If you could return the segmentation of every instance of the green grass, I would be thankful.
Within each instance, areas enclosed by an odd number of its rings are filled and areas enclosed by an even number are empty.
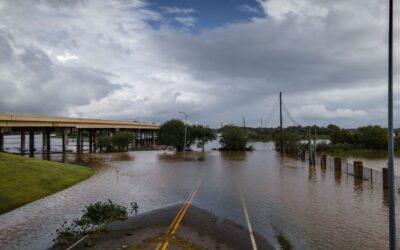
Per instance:
[[[4,153],[0,153],[0,214],[11,210],[28,203],[64,189],[90,177],[94,173],[91,168],[75,165],[28,158]]]

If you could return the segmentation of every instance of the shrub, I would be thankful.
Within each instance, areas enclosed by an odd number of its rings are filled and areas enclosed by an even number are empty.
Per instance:
[[[134,135],[132,133],[125,131],[119,131],[112,135],[111,140],[113,146],[119,151],[129,150],[128,149],[129,144],[131,144],[134,139]]]
[[[97,143],[96,147],[102,152],[104,151],[109,152],[120,151],[124,151],[128,149],[130,143],[132,143],[134,139],[134,135],[132,133],[125,131],[119,131],[110,136],[104,135],[99,136],[97,139]]]
[[[88,234],[94,234],[103,230],[104,224],[117,220],[123,220],[127,218],[129,213],[133,214],[134,213],[136,214],[138,210],[137,202],[132,202],[130,211],[125,207],[108,200],[107,202],[97,202],[88,206],[87,205],[83,211],[83,215],[78,219],[76,219],[68,224],[66,220],[56,231],[56,238],[52,240],[58,244],[67,244],[76,241],[82,237]],[[93,244],[92,240],[89,239],[90,244]]]
[[[112,150],[113,146],[112,147],[111,137],[106,135],[100,135],[102,136],[98,136],[97,139],[96,147],[101,151],[99,152],[103,152],[104,150],[108,152]]]
[[[248,140],[246,134],[244,130],[238,127],[234,126],[227,126],[223,129],[222,134],[222,136],[220,140],[220,142],[222,146],[221,150],[238,151],[244,151],[250,149],[246,147]]]
[[[175,119],[163,123],[158,132],[158,140],[161,145],[170,146],[174,147],[177,151],[182,151],[184,147],[184,141],[185,125],[182,121]]]

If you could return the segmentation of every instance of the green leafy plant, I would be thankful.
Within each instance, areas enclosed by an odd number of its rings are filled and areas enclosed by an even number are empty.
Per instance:
[[[97,202],[93,204],[87,205],[83,211],[82,209],[83,215],[68,224],[66,220],[56,231],[56,236],[53,241],[58,244],[68,244],[73,242],[88,234],[93,235],[100,232],[105,230],[104,225],[110,222],[118,220],[122,220],[127,219],[129,213],[127,208],[111,201],[110,199],[106,202]],[[137,202],[132,202],[131,205],[130,214],[137,213],[139,207]],[[92,237],[85,241],[85,245],[93,245],[94,238]]]
[[[234,126],[227,126],[223,129],[222,134],[222,136],[220,140],[220,142],[222,146],[221,150],[234,151],[242,151],[251,150],[251,148],[248,148],[247,145],[248,139],[245,131],[241,128]]]

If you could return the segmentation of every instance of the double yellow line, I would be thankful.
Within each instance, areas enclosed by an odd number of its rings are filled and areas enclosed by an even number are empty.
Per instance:
[[[167,249],[169,242],[170,237],[176,232],[184,216],[194,197],[200,185],[202,178],[203,174],[201,174],[198,178],[195,185],[193,189],[175,217],[171,224],[168,228],[165,233],[166,237],[160,242],[157,245],[155,249],[157,250],[161,249],[163,250]]]

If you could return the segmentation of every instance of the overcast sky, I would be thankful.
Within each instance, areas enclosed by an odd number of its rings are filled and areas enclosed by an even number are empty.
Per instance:
[[[0,113],[18,113],[163,122],[172,118],[182,118],[178,111],[188,112],[190,122],[207,124],[214,127],[230,123],[241,124],[244,116],[248,125],[259,126],[262,118],[267,126],[278,126],[278,113],[276,103],[279,91],[283,92],[286,109],[298,123],[326,125],[332,123],[349,128],[369,124],[386,125],[387,57],[387,1],[375,0],[229,0],[150,0],[146,1],[100,0],[31,0],[0,0]],[[396,59],[395,72],[395,108],[400,109],[399,64]],[[285,125],[293,125],[294,121],[285,115],[284,120]],[[400,33],[396,31],[396,41],[400,40]],[[396,8],[396,16],[400,16],[400,9]],[[396,116],[396,126],[400,126],[399,120]],[[396,54],[400,52],[396,43]]]

